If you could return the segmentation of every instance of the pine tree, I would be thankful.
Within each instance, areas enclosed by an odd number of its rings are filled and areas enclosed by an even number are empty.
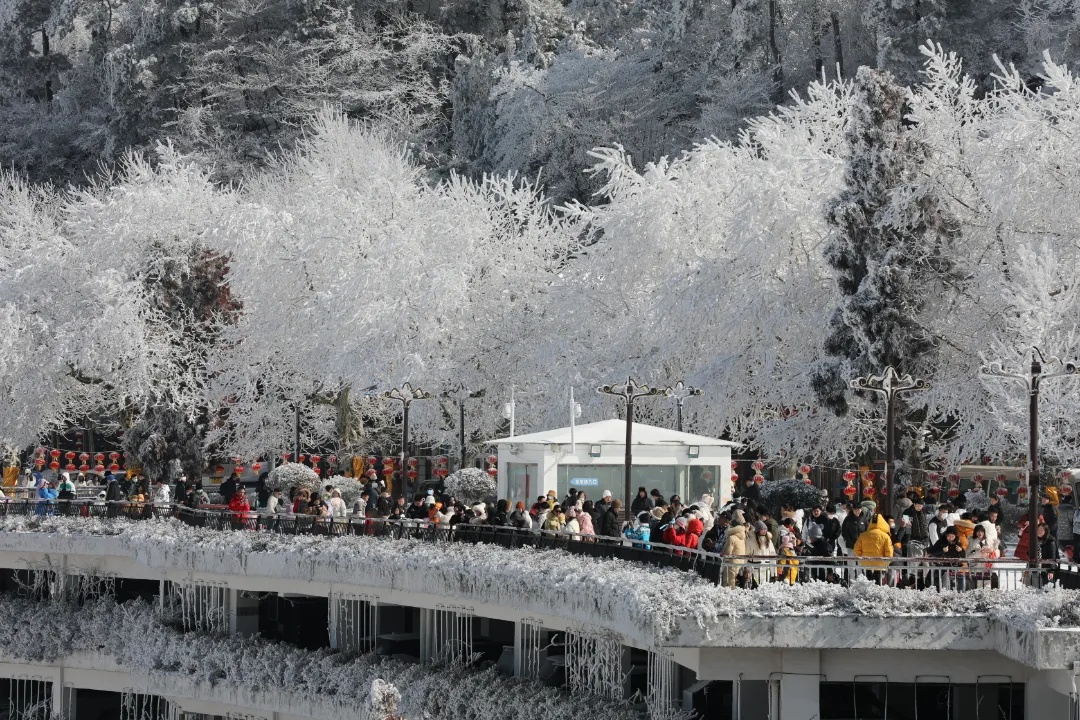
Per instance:
[[[812,384],[820,400],[840,415],[847,412],[847,373],[875,373],[890,365],[903,372],[915,372],[931,363],[939,340],[921,324],[920,313],[937,286],[959,280],[947,252],[957,232],[955,220],[945,213],[933,192],[921,187],[919,173],[929,151],[904,124],[906,92],[889,73],[863,67],[858,71],[851,120],[846,134],[850,158],[845,175],[845,190],[827,207],[827,216],[836,233],[824,251],[827,263],[833,268],[841,299],[832,316],[824,348],[830,357],[817,366]]]

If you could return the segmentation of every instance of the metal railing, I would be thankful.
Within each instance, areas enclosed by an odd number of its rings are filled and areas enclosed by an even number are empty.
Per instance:
[[[863,576],[882,585],[920,590],[961,591],[978,588],[1009,589],[1055,584],[1080,589],[1080,567],[1066,562],[1047,561],[1034,569],[1018,559],[947,559],[926,557],[860,558],[845,556],[731,556],[654,542],[462,522],[452,526],[431,521],[350,516],[342,518],[276,513],[194,509],[176,505],[158,506],[150,503],[67,501],[39,501],[0,502],[0,516],[56,516],[106,519],[125,518],[130,520],[175,519],[188,525],[219,531],[252,531],[285,535],[366,536],[374,538],[409,539],[430,543],[457,542],[492,544],[508,548],[534,548],[604,559],[614,559],[695,573],[716,584],[748,588],[774,582],[794,584],[813,580],[845,584]]]

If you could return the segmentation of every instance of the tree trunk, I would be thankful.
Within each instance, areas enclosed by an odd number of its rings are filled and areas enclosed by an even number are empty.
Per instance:
[[[842,79],[845,75],[844,70],[844,62],[839,13],[836,11],[831,12],[831,20],[834,43],[834,52],[838,75],[838,79]]]
[[[782,99],[783,91],[783,72],[782,57],[776,40],[777,26],[781,18],[777,0],[769,0],[769,30],[768,34],[769,46],[769,61],[773,67],[774,92],[778,103]]]

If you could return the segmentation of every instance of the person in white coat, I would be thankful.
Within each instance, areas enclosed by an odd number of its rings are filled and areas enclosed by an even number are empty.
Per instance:
[[[341,496],[340,490],[334,489],[330,492],[330,497],[327,503],[327,515],[334,518],[343,518],[347,516],[348,512],[347,506]]]
[[[698,509],[698,513],[703,524],[703,534],[711,530],[715,522],[713,511],[714,503],[714,497],[709,493],[703,493],[701,497],[694,503]]]
[[[772,539],[764,522],[758,521],[755,525],[753,537],[747,541],[746,552],[749,556],[763,558],[759,561],[751,561],[752,566],[751,575],[755,582],[760,585],[770,581],[775,575],[774,567],[777,560],[777,551]]]

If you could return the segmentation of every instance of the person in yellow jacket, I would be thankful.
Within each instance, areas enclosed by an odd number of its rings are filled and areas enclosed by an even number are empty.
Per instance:
[[[974,531],[975,523],[969,519],[963,517],[953,522],[956,529],[959,543],[966,553],[967,552],[970,539]]]
[[[865,558],[873,558],[860,563],[866,569],[868,580],[881,584],[884,579],[884,573],[889,564],[888,558],[892,558],[894,554],[893,542],[888,521],[882,514],[876,514],[871,520],[868,529],[859,536],[855,544],[854,553],[856,557]]]
[[[799,570],[799,560],[794,547],[794,542],[790,537],[786,537],[782,541],[780,549],[778,551],[778,581],[793,585],[797,583]]]

